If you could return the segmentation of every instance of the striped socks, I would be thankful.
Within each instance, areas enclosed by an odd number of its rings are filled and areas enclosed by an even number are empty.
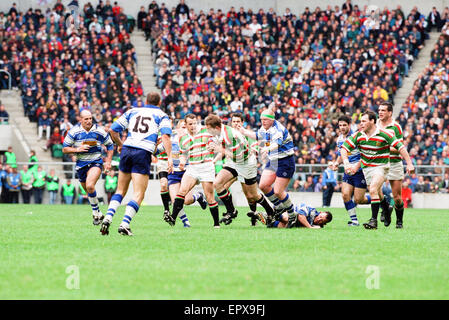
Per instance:
[[[280,200],[276,197],[274,193],[274,189],[272,189],[267,193],[265,195],[272,204],[274,205],[275,209],[281,209],[281,205]]]
[[[125,214],[123,219],[121,225],[122,226],[129,228],[129,225],[132,220],[138,211],[139,209],[139,204],[133,200],[132,200],[127,203]]]
[[[379,210],[381,202],[380,200],[376,198],[372,198],[371,203],[372,219],[378,220],[377,219]]]
[[[209,208],[214,221],[214,226],[219,226],[219,217],[218,202],[213,202],[215,203],[209,203]]]
[[[228,190],[224,189],[223,191],[219,193],[217,191],[217,194],[220,199],[224,204],[228,213],[232,213],[235,212],[235,208],[233,204],[232,199],[230,196],[230,192]]]
[[[294,212],[293,208],[293,204],[289,198],[289,196],[287,193],[286,196],[283,200],[280,201],[283,208],[285,208],[288,213],[291,214]]]
[[[268,216],[274,216],[274,211],[270,204],[268,202],[266,198],[261,194],[260,195],[260,199],[256,201],[264,208]],[[256,208],[256,205],[255,206]],[[254,211],[255,213],[255,210]]]
[[[88,193],[88,199],[92,209],[93,213],[94,216],[98,215],[99,211],[99,202],[98,200],[96,191],[92,192],[94,193]]]
[[[177,196],[176,194],[175,200],[173,206],[173,212],[171,216],[175,221],[177,217],[183,208],[185,200],[185,196],[178,194]]]
[[[344,203],[346,209],[349,215],[352,222],[357,223],[358,223],[358,221],[356,213],[356,206],[355,202],[351,199],[350,201]]]
[[[118,194],[114,194],[111,198],[111,200],[109,204],[107,212],[106,217],[108,220],[112,220],[112,218],[116,212],[122,201],[123,197],[122,195]]]

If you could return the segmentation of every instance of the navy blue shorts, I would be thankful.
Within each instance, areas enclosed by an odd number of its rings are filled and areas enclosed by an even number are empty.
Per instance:
[[[353,175],[348,175],[345,173],[342,181],[357,188],[366,189],[367,187],[366,181],[362,170],[360,169],[358,172]]]
[[[120,156],[119,170],[125,173],[137,173],[146,175],[150,175],[151,159],[151,152],[141,149],[131,147],[127,146],[123,146]]]
[[[169,173],[167,179],[168,177],[168,186],[173,185],[171,184],[181,183],[182,178],[185,172],[186,171],[173,171],[175,172]]]
[[[295,172],[295,162],[293,154],[292,156],[288,156],[284,158],[279,159],[276,161],[270,161],[266,164],[265,169],[268,170],[274,171],[276,172],[276,176],[282,178],[292,178]]]
[[[96,161],[98,162],[93,162],[88,164],[77,170],[77,173],[79,181],[83,183],[86,182],[87,176],[88,171],[92,168],[95,167],[99,167],[101,171],[102,169],[103,171],[103,166],[102,161]]]

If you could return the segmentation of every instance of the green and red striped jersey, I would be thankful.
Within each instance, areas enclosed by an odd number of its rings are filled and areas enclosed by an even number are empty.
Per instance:
[[[369,137],[362,131],[358,131],[346,139],[342,147],[349,152],[353,151],[356,147],[359,149],[361,156],[361,168],[381,166],[388,164],[390,160],[390,147],[393,147],[399,150],[404,146],[402,142],[395,137],[395,133],[391,130],[386,130],[377,128],[373,135]]]
[[[400,140],[403,144],[403,132],[401,127],[399,123],[395,121],[393,121],[393,122],[385,127],[385,129],[392,130],[395,134],[396,139]],[[391,151],[390,149],[390,161],[391,163],[395,163],[402,162],[402,158],[399,153],[398,151]],[[378,122],[378,127],[379,125],[379,120]]]
[[[212,136],[205,128],[201,128],[193,137],[188,133],[181,136],[179,142],[180,154],[188,159],[189,165],[193,165],[213,161],[214,157],[214,153],[207,150],[207,146],[212,143]]]
[[[232,158],[227,157],[226,159],[231,161],[240,163],[246,161],[250,154],[250,148],[248,142],[245,137],[238,130],[226,125],[222,126],[221,134],[219,140],[224,148],[232,152]]]

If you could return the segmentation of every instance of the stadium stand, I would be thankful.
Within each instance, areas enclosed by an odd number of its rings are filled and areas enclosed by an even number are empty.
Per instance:
[[[145,13],[142,9],[138,16],[138,26],[143,29],[152,46],[155,76],[163,97],[163,106],[174,118],[180,118],[190,111],[202,118],[212,110],[226,120],[232,112],[243,112],[248,125],[255,127],[259,124],[259,109],[269,106],[274,109],[279,120],[287,125],[297,147],[295,154],[298,164],[324,164],[335,158],[335,139],[338,134],[336,118],[343,113],[351,114],[356,123],[364,109],[376,109],[376,99],[382,98],[393,102],[397,91],[426,42],[428,26],[426,18],[415,6],[409,14],[405,15],[399,6],[393,10],[370,11],[366,8],[360,9],[356,4],[350,12],[341,7],[307,10],[297,16],[287,10],[283,15],[272,11],[232,8],[227,12],[212,9],[198,13],[190,9],[187,16],[153,2]],[[305,175],[298,172],[297,178],[302,177],[301,184],[292,182],[290,188],[303,188],[307,183]],[[311,191],[318,182],[320,172],[315,172]],[[358,128],[354,123],[353,130]]]

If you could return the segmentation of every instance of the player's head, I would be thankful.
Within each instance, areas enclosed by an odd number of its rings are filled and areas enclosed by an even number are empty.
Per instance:
[[[332,216],[331,212],[327,211],[321,211],[318,216],[315,217],[314,222],[315,225],[319,225],[322,227],[328,223],[332,221]]]
[[[346,115],[343,115],[338,118],[338,126],[340,131],[343,135],[347,135],[348,134],[350,130],[350,126],[352,122],[351,118],[350,117]]]
[[[231,125],[233,128],[237,128],[241,126],[243,126],[244,120],[243,114],[241,113],[233,113],[231,116]]]
[[[272,126],[275,120],[275,116],[273,111],[270,109],[266,109],[266,110],[262,112],[261,117],[262,126],[267,130],[268,129]]]
[[[379,119],[382,121],[388,121],[391,119],[393,112],[393,105],[389,102],[383,100],[378,103],[379,107],[378,109]]]
[[[221,130],[222,124],[221,118],[214,114],[211,114],[207,116],[205,120],[205,125],[209,133],[213,135],[214,136],[218,136],[221,134]]]
[[[161,99],[159,93],[155,92],[150,92],[147,96],[146,103],[149,105],[159,106]]]
[[[179,120],[176,126],[176,130],[179,132],[185,131],[186,129],[186,121],[184,119],[180,119],[182,120]]]
[[[90,111],[86,109],[85,109],[80,112],[80,118],[81,126],[85,129],[89,130],[92,127],[93,123],[92,119],[92,115]]]
[[[197,119],[195,115],[191,113],[190,113],[186,115],[184,119],[185,121],[186,129],[189,133],[189,134],[193,135],[196,133],[197,129]]]
[[[364,132],[366,132],[370,130],[375,126],[376,126],[377,117],[375,113],[373,111],[369,110],[365,112],[364,112],[361,118],[361,130]]]

